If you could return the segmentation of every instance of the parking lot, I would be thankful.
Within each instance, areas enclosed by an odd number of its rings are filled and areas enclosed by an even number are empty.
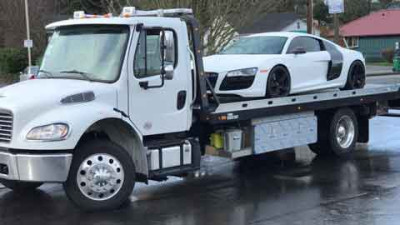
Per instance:
[[[356,154],[344,159],[329,159],[316,157],[305,147],[294,150],[290,149],[280,154],[270,154],[254,159],[247,159],[233,162],[220,158],[204,157],[200,178],[173,178],[163,183],[151,182],[149,186],[138,184],[131,198],[131,202],[120,209],[112,212],[86,213],[80,211],[70,203],[64,193],[61,185],[44,185],[36,192],[19,195],[5,189],[0,189],[0,224],[5,225],[28,224],[184,224],[334,224],[394,224],[400,216],[396,202],[400,199],[400,134],[398,130],[400,119],[395,116],[389,117],[379,117],[371,120],[371,139],[369,145],[360,145]],[[394,76],[388,77],[369,78],[369,84],[399,82],[399,78]]]

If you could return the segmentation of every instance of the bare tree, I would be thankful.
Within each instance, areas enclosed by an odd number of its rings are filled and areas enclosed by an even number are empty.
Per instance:
[[[138,0],[137,2],[139,7],[145,9],[170,8],[184,7],[193,9],[196,17],[199,21],[201,26],[200,30],[204,45],[205,52],[208,54],[212,54],[218,52],[231,42],[237,33],[237,30],[251,23],[253,19],[263,13],[275,11],[278,2],[274,0]]]
[[[253,19],[261,14],[267,13],[273,11],[282,10],[295,0],[285,0],[282,4],[282,1],[270,0],[69,0],[70,11],[82,9],[90,13],[104,14],[110,12],[115,15],[119,14],[124,6],[135,6],[141,9],[179,8],[192,8],[201,25],[200,29],[203,40],[205,50],[210,54],[214,53],[219,51],[227,45],[237,33],[236,31],[247,25],[252,23]]]
[[[115,15],[119,14],[124,6],[135,6],[141,9],[180,8],[192,8],[201,25],[200,30],[204,45],[203,47],[209,55],[219,51],[227,45],[237,33],[237,30],[251,23],[253,19],[263,13],[267,13],[275,10],[282,4],[275,0],[71,0],[75,9],[80,8],[88,12],[102,14],[111,12]]]
[[[3,17],[2,23],[5,37],[3,37],[5,46],[15,48],[23,48],[23,41],[26,37],[25,15],[24,10],[24,0],[0,0],[0,13]],[[46,32],[44,27],[51,19],[55,14],[55,1],[43,0],[35,0],[34,3],[29,5],[29,12],[31,32],[31,37],[34,42],[33,54],[37,56],[41,54],[46,44]]]
[[[134,0],[69,0],[68,4],[70,9],[70,12],[77,10],[83,10],[88,13],[99,14],[113,13],[114,15],[118,15],[121,11],[124,6],[128,6],[135,5],[136,1]]]

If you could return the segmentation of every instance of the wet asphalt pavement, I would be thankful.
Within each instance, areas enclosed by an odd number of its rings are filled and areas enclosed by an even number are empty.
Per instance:
[[[211,225],[238,224],[328,224],[400,224],[400,131],[400,117],[379,117],[371,120],[371,142],[367,145],[360,145],[357,152],[349,158],[341,159],[328,159],[315,157],[306,147],[288,150],[279,154],[268,154],[261,157],[232,162],[221,158],[205,157],[203,161],[201,176],[197,178],[174,178],[162,183],[153,182],[148,186],[139,183],[133,192],[131,203],[118,210],[110,212],[92,213],[81,212],[70,203],[64,194],[61,185],[44,185],[37,192],[19,195],[5,189],[0,189],[0,225],[8,225],[31,224],[29,225],[56,224],[70,225],[79,224],[113,225],[132,224],[161,224],[180,225],[203,224]],[[400,82],[400,77],[371,78],[368,83],[385,83]]]

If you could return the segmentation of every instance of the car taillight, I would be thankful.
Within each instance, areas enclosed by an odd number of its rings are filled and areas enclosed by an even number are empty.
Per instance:
[[[29,78],[30,80],[35,79],[35,74],[34,76],[33,74],[29,76]]]

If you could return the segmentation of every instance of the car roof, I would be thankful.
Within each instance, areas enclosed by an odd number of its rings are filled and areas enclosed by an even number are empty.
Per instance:
[[[263,33],[260,33],[247,36],[245,37],[252,37],[275,36],[285,37],[292,38],[302,36],[307,36],[321,39],[321,37],[305,33],[299,32],[267,32]]]

